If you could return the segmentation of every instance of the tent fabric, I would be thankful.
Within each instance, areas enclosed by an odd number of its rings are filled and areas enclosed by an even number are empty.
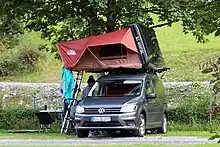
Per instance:
[[[84,38],[67,42],[56,43],[58,50],[65,67],[72,70],[77,71],[95,71],[104,69],[119,68],[141,68],[141,63],[139,58],[139,54],[133,37],[132,32],[130,28],[124,28],[122,29],[117,31],[104,34],[103,35],[91,36]],[[105,60],[100,58],[99,51],[101,46],[107,45],[111,45],[109,44],[121,44],[125,46],[127,51],[127,56],[124,58],[114,58]],[[112,52],[114,52],[114,48],[112,48]]]

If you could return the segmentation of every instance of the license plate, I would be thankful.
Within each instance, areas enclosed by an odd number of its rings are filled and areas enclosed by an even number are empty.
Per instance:
[[[111,117],[91,117],[91,122],[107,122],[111,121]]]

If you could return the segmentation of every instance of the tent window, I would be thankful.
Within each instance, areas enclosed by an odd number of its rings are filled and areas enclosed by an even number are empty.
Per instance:
[[[115,59],[126,58],[127,56],[127,49],[124,45],[120,44],[112,44],[108,45],[105,45],[100,47],[100,59]]]

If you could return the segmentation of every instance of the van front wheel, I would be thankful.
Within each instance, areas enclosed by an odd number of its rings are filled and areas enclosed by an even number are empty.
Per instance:
[[[79,138],[81,138],[88,137],[89,133],[89,131],[85,130],[77,130],[77,132],[76,133]]]
[[[145,118],[143,114],[140,114],[138,121],[138,130],[137,130],[132,133],[136,136],[141,137],[145,136],[146,124]]]

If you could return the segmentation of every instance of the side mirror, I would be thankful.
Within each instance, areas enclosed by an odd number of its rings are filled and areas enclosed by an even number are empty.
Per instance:
[[[156,93],[151,93],[149,94],[148,94],[144,97],[147,99],[152,99],[156,98]]]

